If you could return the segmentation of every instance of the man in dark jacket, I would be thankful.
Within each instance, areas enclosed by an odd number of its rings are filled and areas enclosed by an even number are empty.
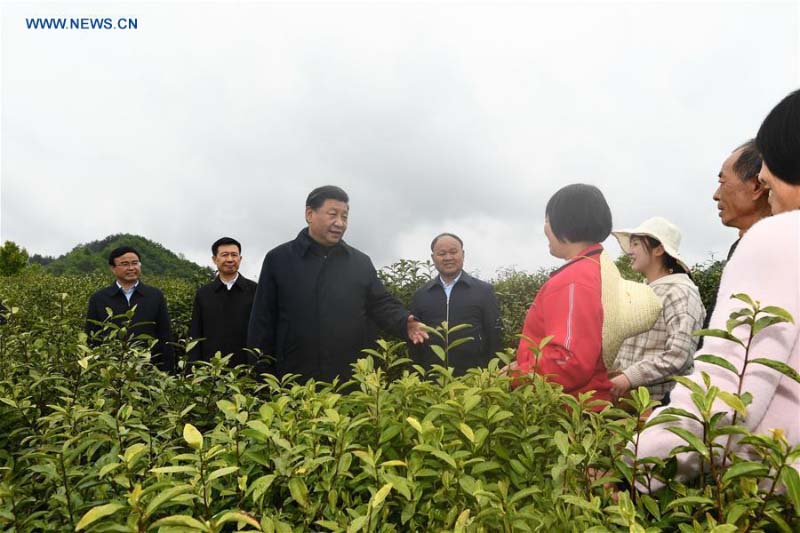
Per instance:
[[[718,186],[713,195],[713,200],[716,202],[722,225],[738,229],[738,239],[731,245],[726,258],[726,262],[730,260],[744,234],[756,223],[764,218],[771,216],[771,210],[768,202],[769,192],[760,181],[758,177],[762,163],[762,158],[755,145],[755,139],[750,139],[732,152],[723,163],[718,174]],[[703,329],[708,328],[716,303],[717,294],[707,306],[707,311]],[[698,348],[702,347],[703,337]]]
[[[439,327],[445,320],[450,328],[462,324],[467,324],[471,327],[456,332],[449,336],[448,343],[467,337],[473,337],[472,341],[460,345],[448,351],[448,365],[454,368],[454,375],[463,375],[468,368],[485,367],[496,352],[502,349],[502,331],[499,309],[493,287],[489,284],[473,277],[463,271],[464,253],[462,240],[454,234],[442,233],[431,242],[432,259],[439,275],[416,291],[411,302],[411,312],[422,321],[432,327]],[[429,346],[415,347],[412,352],[415,362],[427,367],[433,364],[445,365]],[[430,341],[442,345],[442,341],[434,336]]]
[[[195,296],[189,336],[196,339],[203,338],[189,355],[191,360],[209,360],[218,350],[223,355],[234,354],[230,361],[231,366],[249,362],[245,351],[248,323],[257,284],[238,273],[242,258],[240,243],[233,238],[224,237],[217,240],[212,246],[212,260],[216,265],[218,274],[214,281],[199,288]]]
[[[280,376],[290,373],[300,374],[303,380],[310,378],[328,382],[339,376],[346,381],[352,373],[351,365],[372,342],[367,325],[368,318],[388,332],[416,343],[428,338],[422,327],[383,286],[368,256],[342,241],[346,229],[349,210],[349,199],[344,190],[334,186],[324,186],[311,191],[306,202],[305,217],[308,225],[296,238],[273,249],[265,257],[259,279],[248,331],[248,346],[260,349],[264,354],[274,356],[275,362],[259,369]]]
[[[92,336],[103,327],[95,322],[105,322],[108,318],[107,308],[111,308],[112,316],[120,315],[129,311],[132,307],[136,307],[129,333],[132,337],[144,334],[158,340],[152,352],[152,362],[164,371],[175,372],[175,357],[173,347],[169,344],[172,340],[167,304],[163,294],[159,289],[144,284],[139,280],[141,273],[140,254],[133,248],[124,246],[113,249],[109,256],[109,266],[116,279],[112,285],[96,292],[89,299],[85,331],[90,338],[90,343],[96,345],[99,341]],[[115,322],[119,325],[122,321],[116,318]]]

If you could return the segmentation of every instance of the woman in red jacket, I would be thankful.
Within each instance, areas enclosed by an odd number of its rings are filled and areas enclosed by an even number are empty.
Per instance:
[[[550,279],[542,286],[527,313],[517,354],[515,373],[538,373],[563,386],[564,391],[575,396],[583,392],[594,391],[594,399],[612,401],[611,384],[602,356],[603,314],[600,257],[603,247],[599,244],[608,237],[612,228],[612,216],[608,205],[601,191],[592,185],[572,184],[557,191],[547,204],[544,231],[548,241],[551,255],[565,260],[566,264],[551,274]],[[546,336],[552,339],[544,346],[537,360],[533,351]]]

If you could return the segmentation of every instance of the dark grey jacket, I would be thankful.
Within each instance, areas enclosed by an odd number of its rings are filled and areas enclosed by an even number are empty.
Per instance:
[[[396,336],[407,339],[406,324],[408,314],[399,301],[387,292],[368,256],[343,242],[331,248],[326,248],[313,241],[304,228],[295,239],[270,250],[264,259],[250,319],[247,344],[275,357],[274,364],[267,366],[260,365],[258,369],[280,376],[289,373],[299,373],[303,379],[313,378],[330,382],[336,375],[348,380],[352,373],[350,364],[363,355],[359,350],[374,346],[366,320],[371,318],[379,327]]]

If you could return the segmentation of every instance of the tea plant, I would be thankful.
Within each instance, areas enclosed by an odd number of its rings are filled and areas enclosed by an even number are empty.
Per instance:
[[[645,421],[644,415],[656,406],[643,387],[631,395],[631,414],[612,406],[598,412],[590,395],[575,398],[535,374],[515,386],[498,369],[511,361],[511,353],[501,353],[485,367],[454,378],[448,360],[450,334],[461,326],[441,325],[440,363],[429,370],[411,366],[402,343],[381,341],[354,364],[353,378],[346,382],[300,383],[295,376],[256,376],[250,366],[230,367],[224,354],[188,366],[185,355],[195,341],[179,340],[180,372],[168,376],[150,364],[151,338],[127,339],[125,325],[104,324],[97,347],[83,333],[84,302],[94,280],[30,279],[30,285],[1,286],[9,301],[8,322],[0,328],[0,527],[8,531],[271,531],[391,532],[396,531],[795,531],[800,529],[800,478],[792,465],[800,456],[779,430],[769,435],[752,435],[743,424],[751,397],[746,392],[726,393],[707,380],[698,384],[681,377],[679,386],[691,388],[696,413],[669,406]],[[797,380],[797,371],[748,351],[753,339],[775,324],[793,320],[784,311],[739,297],[748,307],[734,314],[726,329],[703,332],[741,344],[748,352],[746,365],[765,365]],[[686,441],[667,458],[637,457],[638,429],[688,417],[704,428],[699,437],[671,428]],[[686,451],[701,454],[703,473],[692,481],[676,482],[674,455]],[[732,453],[731,438],[750,445],[756,455],[745,460]],[[740,384],[745,368],[727,368],[725,359],[703,354],[698,359],[734,371]],[[192,294],[180,283],[166,291],[170,304]],[[715,408],[717,399],[736,414],[727,418]],[[637,491],[657,482],[667,484],[658,492]],[[739,327],[749,332],[746,340],[734,337]],[[615,490],[615,483],[627,483],[629,489]],[[178,299],[169,290],[186,291]]]

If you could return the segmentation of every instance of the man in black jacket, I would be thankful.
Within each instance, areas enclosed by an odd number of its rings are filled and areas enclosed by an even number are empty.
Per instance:
[[[463,375],[469,368],[486,366],[495,353],[502,349],[502,332],[499,309],[493,287],[489,284],[473,277],[463,271],[464,254],[463,243],[459,237],[450,233],[441,233],[431,243],[432,259],[439,275],[416,291],[411,302],[411,312],[422,321],[434,328],[446,321],[450,328],[462,324],[467,324],[471,327],[453,333],[448,339],[449,345],[460,338],[473,337],[472,341],[460,345],[448,351],[448,365],[454,368],[454,375]],[[417,363],[427,367],[433,364],[445,365],[428,345],[413,348],[412,355]],[[442,345],[441,341],[434,337],[430,341]]]
[[[248,323],[257,284],[238,273],[242,258],[240,243],[233,238],[224,237],[217,240],[212,246],[212,260],[217,267],[218,275],[214,281],[199,288],[195,296],[189,336],[196,339],[203,338],[189,355],[191,360],[209,360],[218,350],[223,355],[234,354],[230,361],[231,366],[249,362],[245,351]]]
[[[132,337],[144,334],[158,340],[152,352],[152,362],[161,369],[173,373],[175,369],[174,348],[168,343],[172,341],[170,322],[166,301],[162,292],[158,289],[144,284],[139,280],[141,273],[140,254],[133,248],[124,246],[113,249],[109,256],[109,266],[116,279],[112,285],[96,292],[89,299],[85,331],[90,338],[90,343],[96,345],[99,341],[92,336],[103,327],[95,322],[104,322],[109,317],[106,309],[110,308],[113,316],[121,315],[136,306],[129,333]],[[117,325],[122,322],[117,318]]]
[[[378,326],[392,334],[416,343],[422,342],[428,337],[421,326],[383,286],[369,257],[341,240],[347,227],[350,200],[344,190],[334,186],[323,186],[312,191],[307,198],[305,213],[307,225],[295,239],[270,250],[264,259],[249,324],[247,345],[275,358],[274,363],[258,369],[280,376],[291,373],[328,382],[339,376],[346,381],[352,374],[351,363],[361,356],[360,350],[372,346],[366,319],[372,319]]]

